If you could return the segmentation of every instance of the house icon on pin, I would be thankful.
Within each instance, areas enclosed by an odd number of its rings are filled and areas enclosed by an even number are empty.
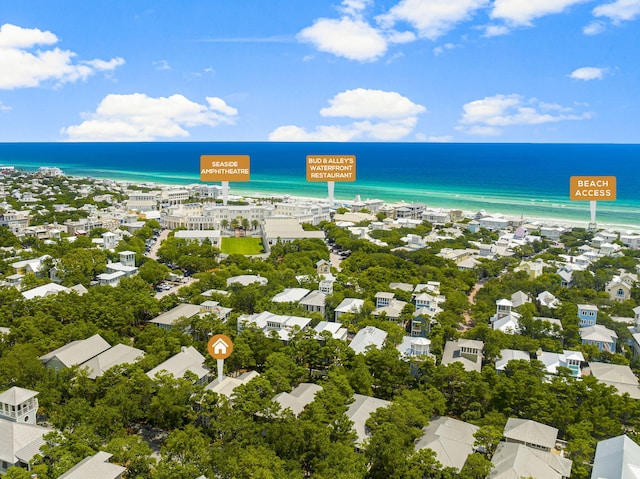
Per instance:
[[[215,354],[224,355],[226,354],[228,348],[228,344],[221,338],[219,338],[213,345],[213,349]]]
[[[222,334],[218,334],[211,337],[208,342],[207,347],[209,354],[215,359],[221,360],[228,358],[233,350],[233,344],[231,340],[228,336]]]

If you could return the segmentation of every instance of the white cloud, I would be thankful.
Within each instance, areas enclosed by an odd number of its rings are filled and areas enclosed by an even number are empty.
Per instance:
[[[317,20],[313,25],[302,30],[298,35],[299,40],[313,44],[318,50],[351,60],[364,61],[373,61],[384,55],[387,50],[387,42],[381,32],[362,20],[344,17],[338,20],[323,18]]]
[[[602,79],[606,69],[597,67],[582,67],[573,71],[569,76],[574,79],[582,80],[586,81],[598,79]]]
[[[5,24],[0,27],[0,89],[11,89],[27,87],[36,87],[47,81],[53,81],[58,85],[79,80],[84,80],[99,71],[110,71],[124,64],[124,60],[118,57],[107,61],[98,59],[73,63],[77,54],[68,50],[62,50],[58,48],[31,50],[38,45],[55,45],[59,39],[51,32],[25,28],[9,24]]]
[[[384,28],[391,28],[398,23],[405,22],[413,26],[418,32],[418,36],[433,40],[448,32],[457,24],[468,19],[479,9],[484,7],[488,4],[488,0],[402,0],[386,13],[377,17],[379,24]]]
[[[605,25],[603,22],[599,21],[594,21],[589,24],[583,28],[583,33],[586,35],[596,35],[601,33],[605,31]]]
[[[633,20],[640,16],[640,0],[615,0],[614,2],[601,5],[594,8],[593,11],[594,16],[599,17],[606,17],[616,24],[625,21]]]
[[[396,92],[358,88],[341,92],[328,101],[331,106],[320,110],[321,115],[327,117],[341,117],[371,119],[375,118],[390,119],[413,117],[426,111],[425,107],[414,103],[410,100]]]
[[[410,100],[396,92],[390,92],[379,90],[369,90],[360,88],[339,93],[329,101],[330,106],[320,110],[321,116],[347,118],[355,121],[344,125],[317,126],[312,130],[293,125],[282,126],[274,130],[269,136],[270,141],[335,141],[370,140],[389,141],[398,140],[407,136],[415,129],[418,119],[418,115],[426,111],[426,107],[414,103]]]
[[[339,8],[339,9],[343,14],[348,16],[355,17],[359,16],[368,6],[372,5],[373,1],[371,0],[344,0]]]
[[[446,43],[446,44],[438,46],[433,48],[433,51],[434,55],[438,56],[448,50],[452,50],[458,46],[452,43]]]
[[[514,25],[530,25],[534,19],[548,15],[561,13],[572,6],[590,0],[495,0],[493,9],[490,17],[504,20],[508,23]]]
[[[83,115],[87,118],[82,123],[63,128],[60,133],[75,141],[150,141],[162,138],[189,137],[188,127],[205,126],[213,127],[221,123],[232,124],[238,110],[229,106],[220,98],[206,97],[208,106],[194,102],[179,94],[175,94],[168,97],[150,97],[145,94],[135,93],[133,94],[110,94],[103,99],[94,113]]]
[[[545,103],[533,98],[525,101],[521,95],[512,94],[510,95],[497,95],[470,102],[463,106],[463,113],[458,129],[472,135],[497,135],[502,132],[501,127],[520,125],[533,125],[572,120],[582,120],[591,118],[591,113],[573,114],[572,109],[555,104]]]
[[[507,27],[503,25],[487,25],[485,29],[485,32],[484,36],[487,37],[492,37],[505,35],[509,33],[510,29]]]
[[[164,70],[171,70],[171,67],[167,60],[162,59],[164,60],[154,61],[153,64],[156,68],[156,69],[161,71]]]
[[[12,109],[12,107],[5,105],[1,102],[0,103],[0,111],[8,111]]]

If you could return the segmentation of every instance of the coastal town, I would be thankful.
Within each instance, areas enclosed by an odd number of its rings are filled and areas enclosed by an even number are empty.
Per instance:
[[[42,167],[32,173],[2,166],[0,174],[0,476],[14,479],[223,478],[531,478],[540,479],[626,477],[615,471],[640,470],[640,281],[640,230],[519,217],[360,198],[338,202],[287,195],[266,197],[226,196],[219,185],[201,183],[177,186],[68,176],[58,167]],[[221,366],[207,351],[208,340],[219,333],[233,339],[233,351]]]

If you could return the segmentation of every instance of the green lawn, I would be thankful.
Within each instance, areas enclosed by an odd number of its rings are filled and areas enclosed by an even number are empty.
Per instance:
[[[224,254],[231,254],[252,255],[259,254],[264,252],[261,238],[247,237],[241,237],[237,238],[233,237],[223,237],[221,243],[221,252]]]

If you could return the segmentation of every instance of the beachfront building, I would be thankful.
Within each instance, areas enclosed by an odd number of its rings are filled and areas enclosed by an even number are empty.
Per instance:
[[[627,233],[625,234],[620,234],[619,240],[626,246],[630,248],[635,250],[640,249],[640,234],[636,233]]]
[[[508,228],[510,224],[510,220],[502,216],[498,215],[493,215],[491,216],[484,216],[478,219],[479,227],[486,229],[490,231],[495,231],[504,230]]]

